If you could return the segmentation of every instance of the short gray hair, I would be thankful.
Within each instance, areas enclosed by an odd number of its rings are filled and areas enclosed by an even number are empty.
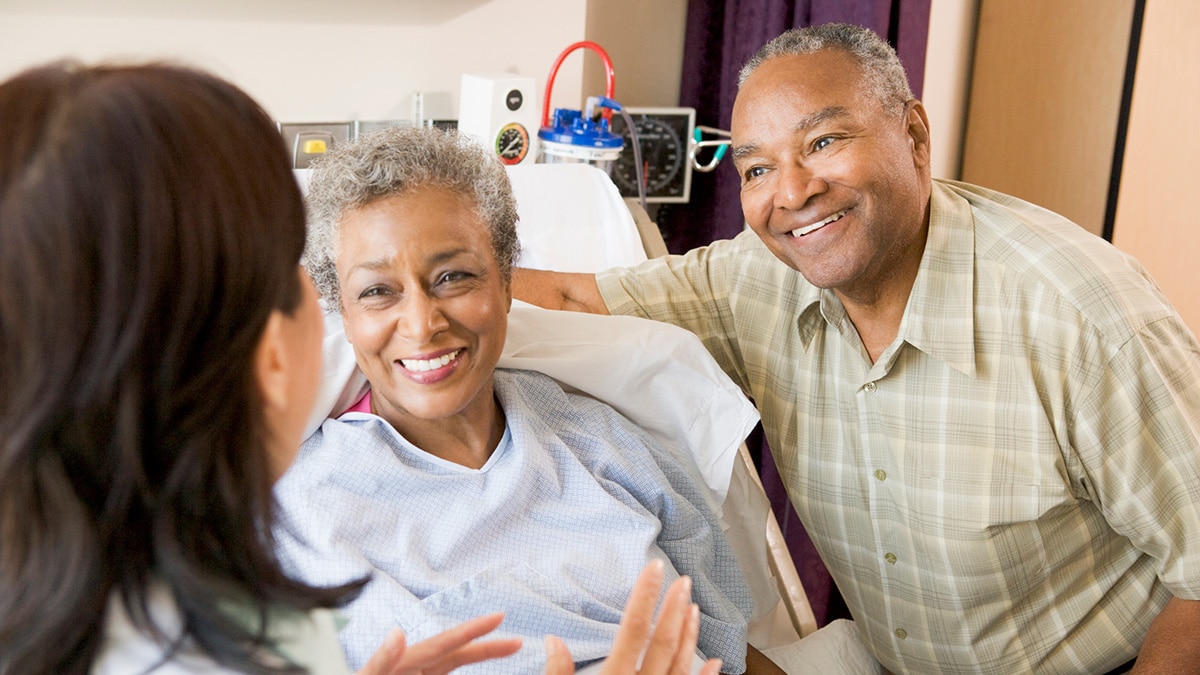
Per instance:
[[[339,225],[346,212],[385,198],[402,195],[426,186],[444,188],[467,197],[490,231],[492,247],[502,280],[509,281],[520,249],[516,231],[517,209],[507,172],[495,154],[468,136],[435,128],[404,127],[382,130],[336,146],[315,162],[307,197],[309,223],[306,248],[302,262],[314,281],[328,311],[341,311],[340,287],[335,266]]]
[[[868,88],[886,109],[901,109],[913,96],[905,71],[894,49],[872,30],[849,24],[832,23],[789,30],[764,45],[740,70],[738,82],[739,89],[756,69],[768,60],[782,56],[809,54],[826,49],[840,49],[850,55],[859,66]]]

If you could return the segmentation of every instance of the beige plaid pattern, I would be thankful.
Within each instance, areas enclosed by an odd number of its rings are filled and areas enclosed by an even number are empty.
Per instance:
[[[792,499],[874,654],[891,671],[919,673],[1104,672],[1134,657],[1150,622],[1172,594],[1200,600],[1200,351],[1195,338],[1135,261],[1055,214],[1010,197],[964,184],[935,181],[929,239],[896,342],[872,365],[835,295],[815,288],[772,256],[751,232],[688,254],[598,276],[609,310],[672,322],[696,332],[726,370],[756,402]]]

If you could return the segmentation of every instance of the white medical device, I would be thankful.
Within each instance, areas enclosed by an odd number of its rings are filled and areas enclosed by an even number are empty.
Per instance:
[[[477,137],[494,150],[505,165],[532,164],[537,156],[537,132],[539,121],[534,79],[506,73],[463,74],[461,81],[458,128],[461,132]]]

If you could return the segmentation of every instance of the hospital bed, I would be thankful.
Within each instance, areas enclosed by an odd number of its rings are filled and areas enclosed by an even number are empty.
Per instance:
[[[553,312],[514,301],[506,345],[498,367],[538,370],[556,379],[566,388],[603,400],[668,445],[685,438],[710,488],[713,501],[751,589],[754,605],[748,640],[788,671],[869,673],[882,671],[860,642],[852,622],[843,621],[819,631],[808,600],[744,441],[758,420],[757,412],[692,334],[675,327],[632,317],[603,317],[567,312]],[[508,167],[519,211],[518,233],[522,248],[519,266],[585,273],[635,264],[667,252],[659,231],[635,200],[623,200],[606,173],[586,164],[537,164]],[[330,411],[344,410],[359,397],[366,380],[355,369],[353,354],[344,341],[338,316],[327,316],[325,379],[310,430]],[[307,181],[306,170],[296,171],[302,185]]]

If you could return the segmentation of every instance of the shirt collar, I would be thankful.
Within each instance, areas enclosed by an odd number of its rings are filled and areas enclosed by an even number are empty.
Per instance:
[[[970,377],[976,375],[974,324],[974,219],[969,203],[935,180],[931,192],[930,224],[924,255],[899,328],[899,337],[914,347]]]
[[[974,223],[970,205],[938,182],[932,183],[929,231],[921,264],[899,328],[899,339],[970,377],[976,375],[974,328]],[[848,320],[843,306],[832,291],[820,289],[806,284],[799,300],[797,328],[806,350],[823,322],[840,331]]]
[[[806,350],[811,346],[812,339],[821,327],[821,319],[834,326],[838,326],[839,316],[844,317],[844,312],[836,298],[831,292],[822,290],[808,284],[803,284],[798,306],[800,310],[797,319],[797,328],[803,345]]]

